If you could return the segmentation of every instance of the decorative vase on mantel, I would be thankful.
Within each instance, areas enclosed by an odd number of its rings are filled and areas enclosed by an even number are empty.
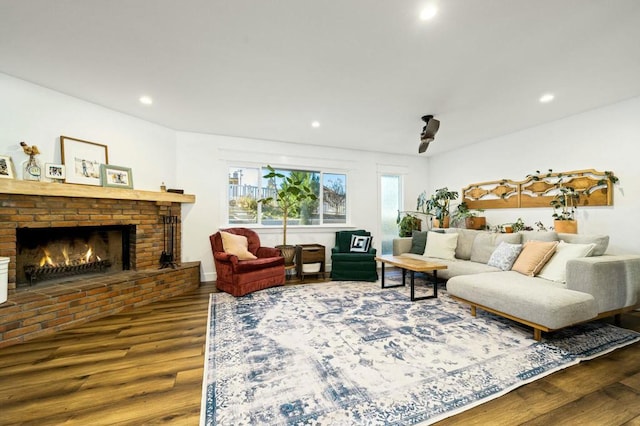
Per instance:
[[[23,179],[30,181],[41,181],[41,175],[42,169],[41,165],[39,161],[35,155],[30,155],[28,159],[23,163]]]
[[[23,141],[19,143],[23,149],[24,153],[30,157],[23,163],[23,179],[31,181],[40,181],[41,179],[42,168],[40,163],[36,156],[40,153],[36,145],[30,146],[25,142]]]

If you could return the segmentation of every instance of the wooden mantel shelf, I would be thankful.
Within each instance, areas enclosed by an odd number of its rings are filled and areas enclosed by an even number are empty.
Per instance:
[[[7,194],[50,196],[95,198],[150,201],[160,201],[186,203],[195,203],[195,195],[191,194],[180,194],[165,192],[148,191],[95,186],[61,183],[35,182],[19,180],[0,179],[0,193]]]

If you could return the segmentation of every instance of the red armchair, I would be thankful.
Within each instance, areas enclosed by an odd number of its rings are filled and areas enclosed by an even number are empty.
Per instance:
[[[255,255],[258,259],[241,260],[235,255],[225,253],[220,231],[212,235],[210,239],[217,275],[216,288],[237,297],[259,290],[275,286],[283,285],[285,281],[285,273],[284,260],[279,249],[260,246],[260,239],[256,232],[247,228],[229,228],[222,231],[246,237],[248,242],[248,251]]]

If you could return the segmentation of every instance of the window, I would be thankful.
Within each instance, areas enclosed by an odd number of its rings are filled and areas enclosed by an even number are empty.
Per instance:
[[[286,177],[267,179],[263,177],[269,171],[265,168],[230,167],[229,171],[228,206],[229,224],[261,224],[267,226],[279,226],[283,224],[283,214],[277,203],[257,203],[261,199],[271,197],[275,198],[277,189],[281,188],[286,178],[299,179],[307,183],[317,197],[317,200],[306,200],[295,205],[288,213],[288,225],[301,225],[346,224],[346,203],[347,199],[346,188],[346,175],[337,173],[325,173],[321,171],[286,169],[275,170]]]
[[[323,176],[323,201],[324,223],[331,223],[342,224],[346,223],[346,175],[342,174],[326,173]]]

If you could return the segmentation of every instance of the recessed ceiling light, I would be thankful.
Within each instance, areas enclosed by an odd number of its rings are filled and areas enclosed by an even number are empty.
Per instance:
[[[311,125],[313,128],[317,128],[320,127],[320,122],[316,121],[313,121],[311,124]]]
[[[436,15],[438,10],[436,6],[434,5],[427,5],[420,13],[420,19],[424,21],[426,21],[432,19]]]
[[[142,104],[149,105],[153,104],[153,101],[151,97],[147,96],[141,96],[139,99],[139,100]]]
[[[542,103],[548,103],[554,100],[554,95],[550,93],[546,93],[548,94],[544,94],[539,98],[539,102]]]

